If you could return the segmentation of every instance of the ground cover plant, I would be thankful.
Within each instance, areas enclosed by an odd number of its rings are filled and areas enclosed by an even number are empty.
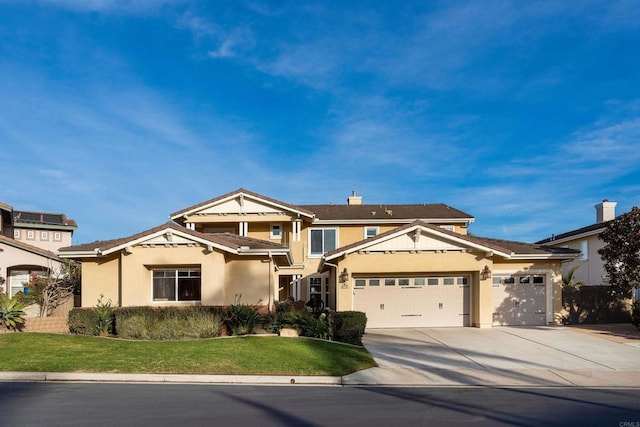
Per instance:
[[[152,373],[191,374],[301,375],[322,375],[339,376],[374,366],[375,362],[364,348],[344,344],[305,338],[294,339],[271,336],[253,336],[226,338],[171,341],[138,341],[70,335],[10,333],[0,335],[0,371],[60,372]]]

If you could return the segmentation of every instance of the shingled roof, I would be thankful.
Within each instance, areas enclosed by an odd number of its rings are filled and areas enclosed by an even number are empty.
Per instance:
[[[436,219],[455,220],[473,221],[474,217],[471,215],[442,203],[434,204],[377,204],[355,205],[334,205],[330,204],[308,205],[302,205],[301,207],[316,214],[317,220],[411,220],[427,219],[432,220]]]
[[[3,243],[9,245],[18,249],[33,253],[56,261],[60,261],[60,258],[53,252],[40,248],[6,236],[0,234],[0,243]]]
[[[566,255],[571,258],[581,252],[574,249],[551,247],[535,244],[497,239],[479,237],[471,235],[464,235],[446,230],[440,227],[420,221],[416,221],[378,235],[334,250],[327,253],[324,258],[329,260],[338,256],[341,254],[351,252],[364,245],[368,246],[378,241],[382,241],[389,237],[403,232],[417,226],[432,230],[438,233],[457,239],[469,242],[483,248],[493,251],[506,257],[519,256],[552,256],[557,255],[559,256]]]
[[[610,221],[601,223],[597,223],[577,229],[567,232],[552,236],[548,238],[541,240],[535,243],[542,244],[549,243],[553,244],[557,241],[561,241],[572,237],[585,234],[589,235],[594,234],[598,234],[606,228]]]
[[[125,245],[130,242],[134,242],[143,238],[168,229],[174,230],[195,237],[200,240],[213,243],[233,251],[237,250],[244,247],[255,250],[289,250],[283,245],[254,238],[244,237],[228,233],[203,233],[192,230],[170,221],[161,225],[130,236],[111,240],[106,240],[60,248],[59,253],[82,252],[107,252],[112,249]]]

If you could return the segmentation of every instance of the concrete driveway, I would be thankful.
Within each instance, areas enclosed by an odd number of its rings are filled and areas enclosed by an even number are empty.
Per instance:
[[[434,328],[380,329],[367,331],[363,342],[380,366],[343,377],[343,384],[410,385],[431,385],[448,386],[471,385],[506,386],[553,386],[640,387],[640,342],[621,343],[607,340],[597,336],[581,333],[566,327],[501,327],[488,329],[466,328]]]

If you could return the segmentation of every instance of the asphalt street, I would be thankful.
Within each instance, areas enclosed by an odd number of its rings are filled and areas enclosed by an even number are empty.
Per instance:
[[[202,425],[305,426],[404,426],[466,424],[482,425],[537,426],[609,425],[619,427],[640,427],[640,389],[546,388],[505,388],[483,387],[463,388],[302,386],[298,385],[280,386],[148,384],[0,382],[0,424],[4,426],[197,426]]]

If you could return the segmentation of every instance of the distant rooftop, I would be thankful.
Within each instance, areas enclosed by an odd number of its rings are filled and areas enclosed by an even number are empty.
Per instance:
[[[38,226],[38,225],[69,228],[77,228],[77,224],[75,220],[67,218],[64,214],[39,212],[19,211],[13,210],[13,222],[14,226]]]

